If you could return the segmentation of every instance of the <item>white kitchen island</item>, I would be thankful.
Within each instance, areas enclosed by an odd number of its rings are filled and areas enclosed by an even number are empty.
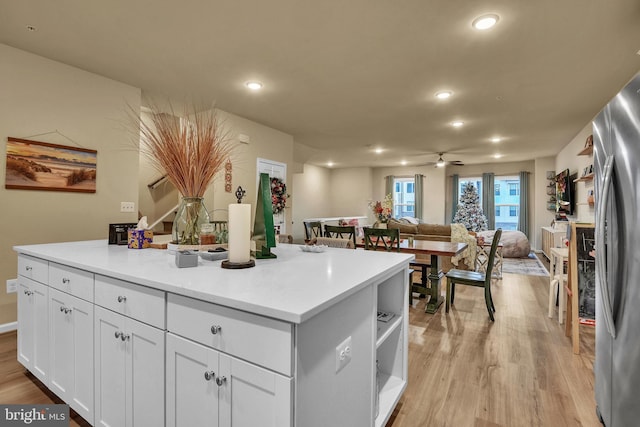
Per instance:
[[[93,425],[130,426],[274,426],[384,426],[407,384],[408,265],[413,255],[329,248],[323,253],[303,253],[297,245],[280,245],[272,250],[279,258],[256,261],[256,267],[242,270],[221,269],[219,261],[199,260],[198,267],[178,269],[171,254],[155,249],[133,250],[97,241],[18,246],[18,359],[26,368]],[[387,323],[376,320],[378,310],[395,314]]]

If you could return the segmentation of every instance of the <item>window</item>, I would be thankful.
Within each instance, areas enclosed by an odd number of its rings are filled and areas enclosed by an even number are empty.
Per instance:
[[[465,187],[468,183],[473,184],[479,199],[479,205],[482,206],[482,177],[471,177],[469,178],[463,178],[465,179],[460,178],[459,182],[459,186],[458,190],[459,198],[463,196]]]
[[[494,185],[495,191],[494,189],[495,195],[496,196],[500,196],[500,184],[496,184]]]
[[[512,176],[494,176],[494,197],[495,219],[495,229],[500,228],[504,230],[517,230],[519,218],[520,194],[520,182],[518,176],[510,175]],[[460,177],[459,182],[459,197],[463,196],[463,188],[468,183],[472,183],[475,187],[477,191],[479,200],[478,203],[482,207],[482,177]]]
[[[516,217],[517,215],[517,206],[509,206],[509,216],[512,217]]]
[[[509,194],[510,196],[519,195],[519,182],[515,183],[513,182],[509,182],[508,185],[509,190]]]
[[[393,195],[393,217],[397,219],[407,216],[411,217],[415,217],[415,181],[413,177],[409,178],[401,178],[399,177],[394,179],[394,185],[395,191]]]
[[[496,217],[500,217],[501,215],[500,210],[500,206],[495,206],[495,215]]]

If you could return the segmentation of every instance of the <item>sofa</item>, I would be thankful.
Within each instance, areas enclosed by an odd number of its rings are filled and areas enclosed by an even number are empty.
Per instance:
[[[411,235],[416,240],[451,241],[452,226],[445,224],[428,224],[422,223],[416,224],[412,224],[407,221],[399,221],[391,218],[387,223],[387,228],[399,230],[401,238],[407,238]],[[467,233],[465,229],[466,239],[464,241],[470,245],[471,258],[462,258],[458,260],[446,257],[441,258],[441,267],[444,272],[448,272],[452,268],[468,270],[474,270],[475,261],[469,261],[469,259],[475,260],[476,246],[476,239],[474,235]],[[423,259],[418,256],[417,258]]]

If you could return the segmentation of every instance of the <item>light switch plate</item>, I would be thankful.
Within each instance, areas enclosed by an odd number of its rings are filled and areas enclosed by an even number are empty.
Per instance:
[[[6,290],[7,294],[17,292],[17,279],[10,279],[6,281]]]

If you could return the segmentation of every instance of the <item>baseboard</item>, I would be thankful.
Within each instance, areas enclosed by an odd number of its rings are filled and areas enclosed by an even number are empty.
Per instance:
[[[0,333],[3,333],[13,331],[17,329],[17,321],[12,322],[0,325]]]

